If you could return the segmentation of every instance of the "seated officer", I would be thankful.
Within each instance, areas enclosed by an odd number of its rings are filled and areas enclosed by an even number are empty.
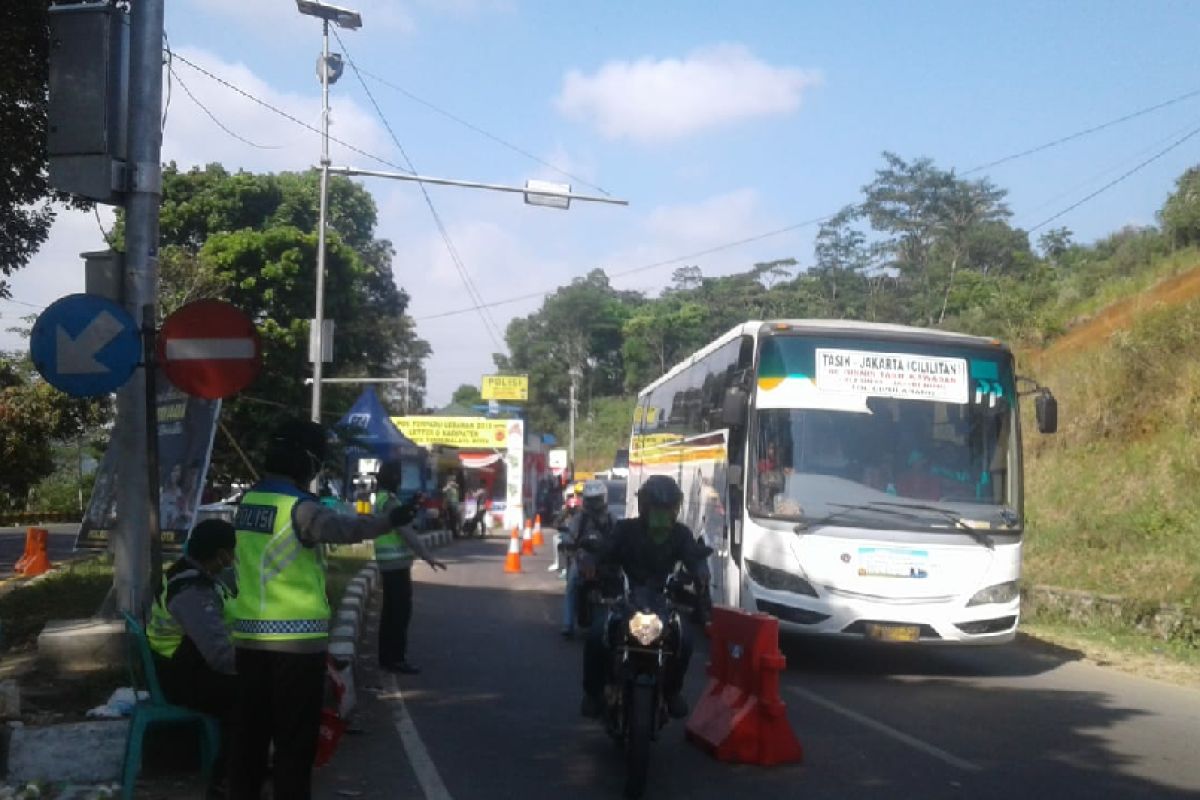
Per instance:
[[[218,519],[209,519],[198,524],[190,533],[183,556],[164,574],[165,585],[152,607],[147,633],[160,683],[169,702],[219,717],[224,726],[230,716],[235,698],[235,652],[223,611],[228,589],[217,576],[233,564],[236,536],[232,524]]]

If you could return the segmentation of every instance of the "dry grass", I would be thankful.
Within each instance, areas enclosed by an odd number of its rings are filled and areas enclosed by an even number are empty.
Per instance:
[[[1026,479],[1030,534],[1027,540],[1026,570],[1029,580],[1120,595],[1149,602],[1182,602],[1200,606],[1200,514],[1194,501],[1200,483],[1200,450],[1196,446],[1196,432],[1200,423],[1200,361],[1194,354],[1200,336],[1200,299],[1174,306],[1160,305],[1131,318],[1128,326],[1085,349],[1070,349],[1035,360],[1037,379],[1053,388],[1060,401],[1060,433],[1053,437],[1028,437]]]

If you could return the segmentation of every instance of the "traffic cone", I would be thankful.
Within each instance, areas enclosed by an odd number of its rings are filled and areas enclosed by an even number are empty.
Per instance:
[[[519,541],[520,535],[517,527],[514,526],[511,536],[504,569],[505,573],[521,573],[521,546]]]
[[[540,514],[535,516],[532,538],[533,547],[536,548],[542,547],[545,543],[543,536]]]
[[[30,528],[27,532],[27,539],[32,539],[32,552],[29,558],[23,563],[18,571],[27,577],[35,577],[49,571],[51,567],[47,552],[48,532],[45,528]]]
[[[526,519],[521,538],[521,554],[524,556],[531,556],[535,554],[530,521]]]

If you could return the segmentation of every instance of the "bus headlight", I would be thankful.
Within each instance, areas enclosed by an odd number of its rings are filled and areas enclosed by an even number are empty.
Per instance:
[[[990,586],[976,593],[967,603],[968,607],[980,605],[1008,603],[1015,599],[1019,596],[1019,581],[1009,581]]]
[[[773,568],[747,558],[743,560],[751,579],[756,583],[773,590],[786,591],[798,594],[817,598],[818,594],[808,581],[794,573],[779,569]]]
[[[642,646],[648,646],[657,641],[663,631],[663,621],[657,614],[637,612],[630,619],[628,625],[629,632]]]

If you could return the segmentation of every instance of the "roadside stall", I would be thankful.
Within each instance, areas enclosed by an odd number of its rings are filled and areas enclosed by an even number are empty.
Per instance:
[[[336,427],[346,444],[344,467],[346,500],[357,501],[361,495],[369,495],[375,488],[374,477],[383,463],[394,460],[400,462],[402,473],[400,497],[406,499],[419,491],[429,493],[428,452],[403,434],[393,423],[374,389],[368,386]]]

